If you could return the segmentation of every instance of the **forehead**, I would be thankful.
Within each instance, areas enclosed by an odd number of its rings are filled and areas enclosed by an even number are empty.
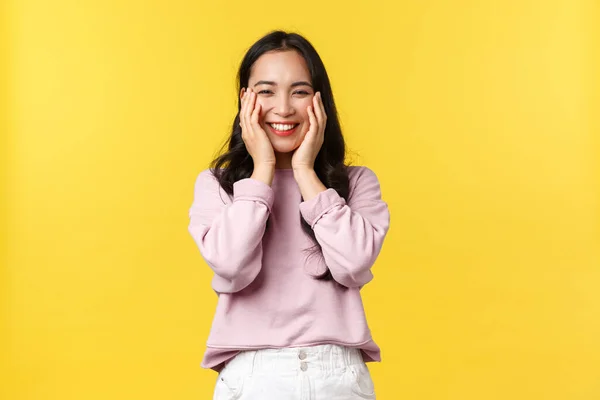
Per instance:
[[[286,51],[280,51],[268,52],[259,57],[252,67],[250,78],[250,83],[260,80],[267,80],[275,82],[282,85],[301,80],[311,82],[311,77],[306,62],[302,56],[297,51],[291,50]]]

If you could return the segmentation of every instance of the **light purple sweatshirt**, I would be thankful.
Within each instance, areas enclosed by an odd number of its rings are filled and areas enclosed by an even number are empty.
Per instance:
[[[367,167],[349,167],[350,193],[348,203],[333,189],[328,189],[309,201],[302,202],[301,193],[291,169],[277,169],[271,186],[251,178],[239,180],[234,185],[234,193],[231,197],[221,188],[210,170],[201,171],[196,181],[193,204],[189,213],[190,218],[189,231],[197,244],[205,261],[214,272],[212,287],[219,295],[217,306],[202,365],[219,371],[227,361],[243,350],[271,348],[302,347],[323,344],[334,344],[362,349],[364,361],[380,361],[380,350],[372,339],[366,319],[359,289],[374,278],[371,269],[379,253],[389,227],[390,217],[387,205],[382,199],[379,182],[375,174]],[[300,214],[310,224],[323,250],[315,255],[309,250],[315,243],[301,229]],[[328,267],[334,280],[318,280],[314,277],[325,273]]]

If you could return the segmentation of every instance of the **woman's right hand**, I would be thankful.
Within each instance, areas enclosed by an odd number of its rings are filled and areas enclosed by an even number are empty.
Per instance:
[[[253,160],[254,166],[253,178],[260,180],[270,185],[273,178],[276,160],[273,148],[269,139],[266,133],[259,124],[259,119],[261,107],[260,103],[256,103],[256,94],[251,88],[247,88],[243,93],[240,114],[240,124],[242,131],[241,135],[247,149]]]
[[[256,94],[250,87],[243,93],[242,102],[240,113],[240,123],[242,130],[242,138],[248,151],[252,157],[255,165],[272,165],[274,168],[276,159],[273,148],[266,133],[259,124],[259,118],[261,107],[260,103],[256,103]]]

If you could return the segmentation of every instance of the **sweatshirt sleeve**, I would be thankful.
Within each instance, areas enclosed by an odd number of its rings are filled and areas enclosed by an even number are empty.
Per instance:
[[[193,203],[189,212],[190,220],[188,230],[199,248],[201,255],[215,274],[212,281],[212,288],[219,293],[230,293],[240,291],[249,285],[257,276],[262,266],[262,239],[273,202],[273,192],[270,186],[260,181],[249,178],[240,180],[234,183],[232,198],[223,190],[210,170],[205,170],[199,174],[195,184]]]
[[[379,181],[373,171],[365,167],[352,167],[349,174],[351,193],[348,203],[334,190],[330,188],[308,201],[300,203],[300,211],[304,219],[310,224],[321,247],[325,262],[334,280],[347,287],[361,287],[373,279],[371,268],[380,252],[390,224],[390,216],[387,204],[382,200]]]

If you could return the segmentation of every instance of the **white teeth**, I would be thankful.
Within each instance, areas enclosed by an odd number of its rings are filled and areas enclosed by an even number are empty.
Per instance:
[[[279,131],[284,131],[291,130],[296,125],[290,124],[270,124],[273,128]]]

